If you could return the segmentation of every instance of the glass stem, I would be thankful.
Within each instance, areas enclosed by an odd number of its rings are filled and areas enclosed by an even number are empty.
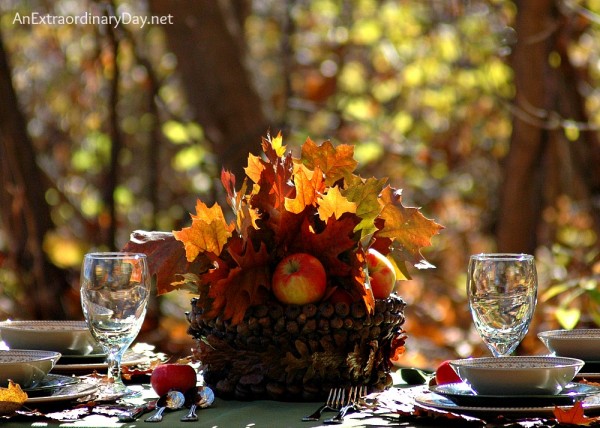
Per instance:
[[[119,350],[111,350],[108,354],[107,358],[108,372],[108,378],[109,382],[117,384],[122,384],[121,373],[121,364],[122,352]]]

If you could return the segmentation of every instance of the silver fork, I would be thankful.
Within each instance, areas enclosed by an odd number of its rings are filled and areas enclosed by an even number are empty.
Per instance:
[[[338,412],[333,418],[327,419],[323,422],[326,424],[339,424],[343,423],[344,418],[350,409],[356,410],[359,403],[359,400],[367,395],[367,387],[363,385],[359,387],[355,386],[351,387],[348,393],[348,400],[346,404],[340,408]]]
[[[340,409],[344,403],[345,397],[345,390],[342,388],[331,388],[328,397],[325,403],[321,406],[312,414],[308,416],[303,417],[301,421],[318,421],[325,410],[330,410],[334,411]]]

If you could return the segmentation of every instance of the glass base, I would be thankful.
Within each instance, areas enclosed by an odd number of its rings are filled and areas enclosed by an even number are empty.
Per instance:
[[[99,382],[97,391],[96,393],[98,401],[111,401],[119,399],[128,398],[133,398],[141,396],[141,392],[129,388],[121,382],[111,382],[104,378],[103,380]]]

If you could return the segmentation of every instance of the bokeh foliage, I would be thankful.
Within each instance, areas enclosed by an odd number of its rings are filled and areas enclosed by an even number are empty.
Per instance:
[[[514,85],[509,59],[517,36],[512,28],[517,11],[512,1],[306,0],[285,1],[255,0],[245,27],[249,67],[269,118],[283,129],[287,145],[300,144],[309,136],[318,142],[325,139],[354,145],[361,176],[388,176],[392,185],[403,190],[405,204],[422,207],[423,212],[446,227],[426,256],[438,269],[412,273],[413,280],[401,283],[399,292],[409,303],[407,329],[410,335],[407,358],[422,366],[452,355],[469,356],[484,351],[472,327],[464,296],[466,263],[469,254],[495,250],[494,234],[503,159],[507,152],[512,129]],[[220,171],[201,127],[195,122],[178,79],[178,60],[166,48],[165,36],[160,28],[127,26],[116,30],[120,38],[117,57],[111,50],[109,29],[95,26],[23,26],[13,22],[16,13],[79,14],[90,10],[102,15],[105,2],[60,0],[52,2],[4,0],[0,9],[0,29],[9,52],[17,90],[37,152],[37,160],[54,185],[45,197],[52,210],[56,231],[46,239],[46,250],[54,262],[77,272],[84,251],[105,245],[99,232],[107,214],[102,198],[103,173],[109,162],[111,139],[106,125],[111,111],[107,102],[116,66],[119,71],[118,123],[126,144],[118,157],[122,173],[115,194],[119,226],[117,240],[122,246],[133,229],[173,230],[187,223],[197,197],[216,200],[222,197],[212,186]],[[537,253],[540,276],[540,301],[532,330],[598,323],[599,241],[589,225],[594,214],[565,195],[542,218],[550,231]],[[586,96],[591,124],[565,123],[564,132],[572,142],[583,128],[598,130],[600,123],[599,25],[593,19],[570,42],[573,62],[590,73]],[[2,317],[15,315],[11,302],[23,299],[8,270],[0,268],[0,287],[3,291]],[[575,17],[600,14],[600,0],[560,2]],[[145,1],[116,1],[117,13],[148,14]],[[160,139],[160,163],[152,163],[148,147],[153,138]],[[524,342],[522,352],[537,352],[541,345],[532,333]],[[163,303],[163,312],[172,311],[173,300]],[[177,332],[172,320],[163,323]],[[6,245],[0,230],[0,249]]]

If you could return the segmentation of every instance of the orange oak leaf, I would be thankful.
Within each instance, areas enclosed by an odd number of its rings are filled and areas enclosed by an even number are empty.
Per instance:
[[[301,156],[301,163],[314,171],[317,167],[325,174],[325,185],[331,186],[340,179],[345,178],[349,178],[359,163],[354,158],[354,146],[342,144],[335,147],[330,141],[326,141],[319,147],[308,137],[302,147]]]
[[[190,262],[194,261],[199,254],[207,252],[219,255],[235,227],[233,223],[228,225],[225,219],[221,207],[215,203],[210,209],[202,201],[198,200],[196,206],[196,215],[191,215],[192,219],[192,225],[179,231],[174,231],[173,234],[177,240],[183,242],[185,248],[187,260]]]
[[[392,239],[393,254],[395,258],[403,259],[408,261],[418,268],[423,268],[434,267],[425,261],[420,252],[421,248],[431,245],[431,237],[439,232],[443,227],[432,220],[428,219],[420,212],[418,208],[407,208],[402,205],[399,193],[395,193],[390,186],[386,186],[379,197],[382,204],[382,210],[380,215],[384,222],[383,228],[376,232],[375,237],[388,238]]]
[[[345,197],[341,193],[338,186],[335,186],[330,188],[324,196],[319,197],[318,202],[318,211],[320,219],[324,221],[327,221],[329,217],[333,216],[337,219],[345,213],[355,213],[358,205],[354,202],[351,202]]]
[[[325,189],[322,171],[317,167],[313,172],[302,165],[296,165],[294,173],[295,197],[292,199],[286,197],[284,205],[287,210],[293,213],[301,213],[307,206],[316,205],[318,196]]]
[[[583,406],[581,401],[577,401],[572,407],[564,409],[559,407],[555,407],[553,411],[556,421],[560,424],[566,424],[574,426],[588,426],[600,420],[600,417],[589,418],[584,415],[584,411]]]
[[[249,153],[248,161],[248,165],[245,169],[246,174],[254,183],[258,183],[261,177],[262,172],[266,169],[265,162],[259,157]]]

